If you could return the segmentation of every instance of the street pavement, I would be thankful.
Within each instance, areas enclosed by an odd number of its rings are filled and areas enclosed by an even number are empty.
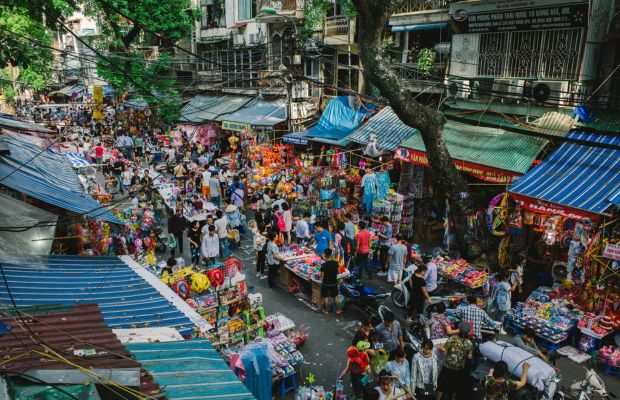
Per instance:
[[[268,288],[267,281],[257,279],[255,271],[252,243],[248,236],[238,249],[232,250],[232,254],[242,261],[249,291],[262,293],[266,315],[281,312],[296,323],[295,329],[306,332],[310,335],[301,349],[306,361],[301,367],[297,385],[303,385],[309,374],[314,374],[316,384],[331,388],[346,365],[346,350],[350,345],[359,320],[362,316],[361,312],[353,307],[347,307],[341,316],[331,313],[327,316],[317,310],[313,310],[307,302],[287,292],[286,288],[281,285],[275,289]],[[584,379],[588,363],[577,364],[563,357],[556,364],[563,378],[558,387],[566,387],[575,382]],[[620,376],[604,376],[602,367],[598,367],[597,371],[604,381],[608,392],[620,395]],[[366,284],[387,292],[391,289],[384,278],[376,276]],[[394,311],[404,325],[404,311],[396,309],[388,296],[382,304]],[[191,262],[187,243],[184,239],[185,248],[182,255],[187,263]],[[509,342],[513,336],[508,335],[499,338]],[[344,380],[345,388],[350,384],[348,375]],[[159,255],[160,259],[166,259],[167,255]],[[295,398],[291,395],[286,398]]]

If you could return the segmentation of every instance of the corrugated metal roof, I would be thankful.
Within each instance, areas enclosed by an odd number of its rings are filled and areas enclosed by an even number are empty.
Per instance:
[[[55,206],[80,214],[118,224],[122,223],[115,215],[102,205],[89,194],[67,190],[54,185],[47,181],[22,171],[0,162],[0,180],[1,184],[32,197]]]
[[[55,132],[45,127],[44,126],[29,122],[11,118],[0,117],[0,127],[3,127],[19,131],[51,133]]]
[[[177,400],[186,399],[206,399],[221,400],[225,399],[246,400],[254,400],[255,398],[234,374],[218,353],[207,340],[189,340],[185,341],[144,343],[127,343],[126,347],[152,376],[162,388],[168,398]]]
[[[15,317],[4,318],[0,320],[11,327],[11,333],[0,336],[0,349],[3,356],[2,365],[2,372],[10,376],[18,372],[45,378],[62,377],[61,383],[81,383],[94,380],[65,362],[31,352],[38,351],[48,354],[43,345],[50,347],[64,358],[100,375],[113,376],[113,380],[125,385],[143,388],[145,395],[159,391],[158,386],[147,373],[141,377],[140,365],[125,348],[106,324],[99,308],[95,303],[75,305],[68,311],[21,315],[27,327],[22,327],[22,319]],[[36,344],[30,339],[32,335],[44,345]],[[91,355],[78,355],[80,351],[88,351]],[[72,373],[55,372],[68,370]]]
[[[285,102],[281,101],[268,101],[259,99],[254,97],[225,95],[217,96],[198,95],[193,98],[185,105],[181,111],[180,122],[201,123],[208,121],[230,121],[249,124],[255,126],[272,126],[286,120],[287,116],[287,108]]]
[[[499,129],[473,126],[456,122],[448,121],[444,127],[444,139],[449,152],[452,158],[477,164],[523,174],[530,168],[537,155],[547,144],[546,140],[510,132]],[[426,151],[421,135],[417,133],[399,146],[424,152]]]
[[[169,292],[172,297],[178,297],[160,281],[154,278],[162,287],[154,286],[127,264],[117,257],[59,256],[50,256],[42,259],[25,260],[19,263],[3,263],[3,268],[12,294],[18,306],[25,306],[67,303],[85,303],[94,302],[98,303],[107,325],[113,328],[130,328],[156,326],[175,327],[182,335],[191,334],[194,330],[193,321],[164,295]],[[10,299],[5,286],[0,284],[0,302],[9,303]]]
[[[501,128],[507,128],[513,131],[517,130],[525,132],[529,132],[536,131],[536,127],[530,122],[530,126],[526,126],[506,118],[502,115],[492,112],[452,109],[448,108],[442,112],[448,117],[455,117],[474,125]],[[524,120],[522,124],[527,124]]]
[[[402,122],[394,112],[391,107],[385,107],[349,136],[346,139],[365,145],[369,143],[371,135],[376,135],[377,139],[377,147],[384,150],[393,151],[403,142],[413,136],[418,134],[417,130],[408,126]]]
[[[588,212],[600,214],[607,213],[612,205],[620,206],[620,150],[593,147],[572,143],[564,143],[554,152],[510,187],[509,191],[515,194]],[[620,146],[620,136],[604,135],[578,131],[567,134],[568,138]]]
[[[249,103],[239,110],[227,115],[223,115],[217,119],[219,120],[226,121],[232,121],[240,123],[246,123],[255,126],[273,126],[287,119],[287,108],[284,101],[269,101],[259,100],[255,103]]]
[[[225,95],[217,96],[197,95],[186,104],[181,111],[180,122],[201,123],[208,121],[218,121],[218,118],[224,115],[228,115],[234,112],[244,105],[254,101],[254,98],[237,96],[227,96]]]
[[[5,141],[9,146],[11,153],[9,156],[0,156],[0,161],[5,164],[13,168],[19,168],[30,175],[43,179],[51,184],[67,190],[78,192],[83,192],[83,187],[76,172],[72,169],[71,165],[65,156],[48,150],[43,149],[35,144],[23,140],[19,140],[18,137],[5,137]]]

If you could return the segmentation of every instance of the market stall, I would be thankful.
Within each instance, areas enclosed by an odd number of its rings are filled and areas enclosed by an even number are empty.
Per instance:
[[[321,285],[320,268],[324,261],[323,259],[314,253],[311,249],[291,244],[283,248],[281,255],[284,259],[283,266],[280,270],[280,281],[286,287],[290,286],[294,278],[302,281],[305,285],[309,285],[310,290],[309,292],[311,300],[315,305],[321,304]],[[346,279],[350,274],[341,261],[338,279]]]

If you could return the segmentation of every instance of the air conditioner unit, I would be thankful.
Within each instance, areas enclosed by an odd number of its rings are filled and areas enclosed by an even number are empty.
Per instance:
[[[481,100],[485,101],[491,99],[493,91],[493,87],[494,79],[481,78],[483,79],[470,80],[471,98],[477,100]]]
[[[566,81],[534,81],[531,86],[531,88],[528,93],[532,100],[538,103],[542,103],[560,105],[570,105],[571,96],[570,89],[570,82]]]
[[[446,97],[453,97],[459,99],[467,99],[471,93],[470,82],[469,80],[458,79],[454,78],[450,78],[445,81],[446,93]]]
[[[292,92],[291,94],[293,99],[306,98],[310,97],[309,94],[309,87],[308,82],[304,81],[297,81],[299,82],[295,82],[292,86]]]
[[[244,44],[244,35],[242,34],[237,34],[233,35],[233,44],[237,46],[243,46]]]
[[[492,94],[493,98],[503,101],[513,101],[520,100],[523,96],[523,92],[525,84],[525,80],[513,79],[495,79],[493,83]]]

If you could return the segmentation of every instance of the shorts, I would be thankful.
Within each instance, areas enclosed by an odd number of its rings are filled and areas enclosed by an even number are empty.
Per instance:
[[[465,370],[455,370],[448,368],[444,366],[441,371],[438,377],[438,391],[445,393],[451,393],[455,392],[457,393],[465,390],[468,383],[468,376]]]
[[[321,296],[325,298],[326,297],[331,297],[333,298],[339,295],[338,285],[322,285],[321,288]]]
[[[401,268],[400,270],[388,269],[387,282],[393,282],[402,281],[402,277],[403,271]]]

